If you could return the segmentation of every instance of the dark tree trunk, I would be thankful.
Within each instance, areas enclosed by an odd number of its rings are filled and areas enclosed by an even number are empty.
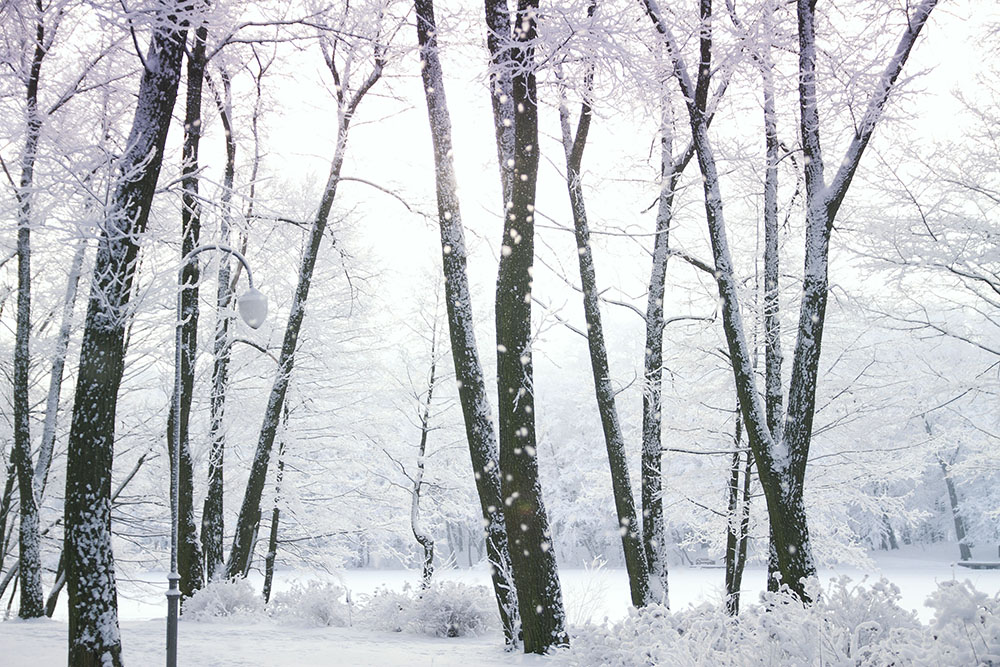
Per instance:
[[[15,486],[17,482],[17,472],[16,467],[13,462],[9,462],[6,469],[5,481],[3,494],[0,498],[0,571],[2,571],[5,563],[8,550],[8,536],[12,533],[13,525],[9,531],[7,521],[12,513],[12,506]],[[2,596],[2,591],[0,591],[0,596]]]
[[[55,579],[45,604],[45,615],[50,618],[53,616],[55,609],[57,605],[59,596],[66,583],[65,562],[65,551],[61,551],[57,566]]]
[[[231,345],[228,334],[232,321],[230,306],[233,294],[230,259],[227,255],[220,260],[216,301],[217,309],[213,355],[212,392],[210,402],[210,431],[211,445],[208,474],[208,487],[203,508],[201,532],[202,548],[205,560],[205,574],[207,582],[224,575],[224,468],[225,434],[224,419]],[[222,92],[216,90],[216,100],[224,130],[226,154],[221,200],[220,243],[228,246],[230,242],[230,215],[235,173],[236,146],[232,131],[231,108],[231,83],[224,69],[221,74]]]
[[[30,367],[31,303],[30,239],[34,180],[34,170],[42,123],[38,108],[38,89],[41,67],[46,51],[45,25],[40,14],[36,21],[33,54],[26,84],[26,138],[21,160],[21,175],[17,193],[18,209],[17,253],[18,261],[18,290],[13,380],[14,443],[11,452],[11,461],[16,471],[19,494],[19,562],[20,592],[19,617],[24,618],[37,618],[44,614],[44,598],[42,589],[38,507],[31,456],[29,378]]]
[[[510,96],[515,110],[513,118],[502,119],[514,125],[514,174],[511,198],[506,207],[496,294],[497,372],[499,411],[499,448],[502,492],[507,508],[505,519],[511,543],[511,558],[521,620],[525,652],[543,653],[556,646],[568,645],[563,604],[554,550],[538,474],[531,355],[531,290],[534,236],[534,207],[539,163],[536,84],[534,70],[537,0],[519,0],[515,21],[516,33],[510,48],[513,71]],[[487,0],[488,17],[496,1]]]
[[[275,488],[275,496],[269,531],[268,549],[265,559],[265,575],[263,587],[263,596],[265,603],[268,603],[271,595],[278,541],[278,535],[280,520],[280,497],[283,478],[286,429],[285,434],[279,444]],[[287,403],[283,412],[285,428],[287,429],[288,417]]]
[[[883,526],[887,543],[883,548],[889,550],[898,550],[899,546],[897,538],[894,530],[887,514],[883,514],[882,519]]]
[[[22,196],[18,234],[18,303],[14,366],[14,445],[11,452],[11,461],[16,471],[19,493],[19,563],[20,591],[19,618],[36,618],[44,615],[44,599],[42,587],[38,508],[34,491],[34,478],[31,457],[29,399],[28,395],[30,319],[30,232],[28,220],[30,216],[29,200]]]
[[[45,604],[45,615],[51,618],[56,608],[59,596],[66,583],[66,554],[64,548],[60,553],[57,566],[55,580]],[[125,488],[135,477],[138,471],[147,459],[148,451],[137,460],[132,470],[122,481],[111,497],[112,509],[118,497]],[[41,535],[45,537],[53,527],[58,526],[58,521],[44,530]],[[0,586],[0,594],[2,594],[2,586]]]
[[[363,97],[381,76],[383,65],[382,55],[377,54],[374,69],[367,79],[349,99],[345,90],[340,84],[339,73],[334,70],[338,93],[338,136],[334,157],[318,210],[300,266],[298,282],[289,314],[278,362],[278,370],[269,398],[260,432],[258,443],[240,510],[227,567],[227,577],[245,577],[249,570],[260,521],[260,505],[270,457],[288,385],[313,274],[335,196],[346,151],[349,126],[358,105]],[[333,71],[336,67],[331,59],[328,64]]]
[[[200,272],[197,260],[186,262],[182,270],[181,316],[183,322],[181,336],[181,370],[179,454],[178,533],[178,569],[182,600],[194,594],[204,584],[204,571],[193,501],[193,467],[189,438],[189,425],[197,352],[198,303]],[[205,44],[207,29],[200,25],[194,32],[194,42],[187,60],[186,76],[187,80],[182,165],[182,235],[181,258],[185,258],[199,245],[201,208],[198,194],[199,146],[202,128],[201,103],[205,65]],[[168,441],[171,452],[175,441],[172,426],[175,421],[171,408],[168,424]],[[172,398],[171,407],[176,404]]]
[[[512,646],[517,643],[519,623],[505,521],[505,507],[502,497],[496,435],[475,336],[472,305],[467,272],[467,254],[455,175],[450,120],[437,44],[432,0],[416,0],[418,38],[423,63],[422,76],[434,151],[436,185],[447,313],[452,356],[484,528],[487,558],[491,566],[492,582],[507,645]]]
[[[633,606],[642,607],[651,602],[649,570],[634,502],[625,452],[624,440],[615,403],[615,395],[610,379],[610,372],[600,310],[600,299],[597,287],[596,272],[590,245],[590,236],[581,179],[582,160],[592,116],[589,102],[583,101],[575,139],[572,135],[568,110],[562,105],[560,111],[563,143],[567,162],[567,184],[574,223],[583,297],[588,343],[597,402],[602,424],[610,468],[615,505]],[[588,74],[585,95],[589,94],[590,83],[593,75],[591,70]],[[593,16],[595,5],[591,3],[587,14]]]
[[[129,301],[141,236],[145,230],[177,90],[184,47],[184,27],[168,10],[180,11],[180,5],[172,4],[162,10],[152,36],[139,89],[137,109],[99,242],[81,349],[68,449],[65,500],[65,545],[69,616],[68,663],[75,666],[122,665],[113,554],[111,547],[111,482],[117,397],[124,366],[124,343]]]
[[[728,495],[727,530],[727,542],[725,558],[726,609],[728,614],[735,616],[739,613],[742,579],[746,562],[746,556],[749,533],[751,472],[753,461],[752,455],[748,450],[744,461],[740,451],[742,442],[742,420],[737,414],[736,431],[734,442],[735,450],[733,454]]]

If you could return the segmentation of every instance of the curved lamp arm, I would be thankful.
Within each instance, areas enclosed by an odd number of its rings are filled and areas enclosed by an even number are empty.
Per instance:
[[[178,271],[178,285],[183,288],[183,271],[199,253],[210,250],[219,250],[236,257],[246,270],[249,287],[247,291],[237,299],[237,308],[244,322],[253,329],[259,328],[263,323],[267,313],[267,299],[261,292],[254,287],[252,271],[245,257],[238,251],[227,245],[215,243],[211,243],[197,247],[187,254],[181,261]]]
[[[237,258],[246,270],[249,285],[250,289],[254,289],[254,284],[251,267],[245,257],[238,251],[231,247],[223,244],[212,243],[199,246],[187,254],[181,261],[178,271],[178,284],[182,279],[182,275],[184,270],[194,257],[203,252],[209,250],[220,250]]]

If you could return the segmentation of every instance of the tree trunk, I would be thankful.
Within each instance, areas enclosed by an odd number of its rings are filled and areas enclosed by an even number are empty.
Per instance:
[[[265,559],[265,575],[263,589],[263,597],[266,605],[269,601],[272,588],[277,549],[280,518],[280,498],[284,467],[285,439],[287,433],[288,411],[286,402],[283,414],[284,418],[285,432],[279,444],[275,488],[275,496],[270,525],[268,546],[268,550]]]
[[[778,197],[779,142],[777,128],[773,66],[770,45],[773,5],[765,12],[765,26],[767,37],[757,60],[762,80],[766,162],[764,189],[764,292],[765,394],[766,423],[774,441],[780,443],[783,439],[782,429],[783,403],[782,362],[783,358],[780,334],[780,275]],[[767,589],[773,592],[778,590],[778,560],[774,540],[769,532]]]
[[[749,535],[750,501],[750,488],[753,459],[751,453],[747,452],[744,464],[741,460],[742,420],[737,413],[736,430],[730,480],[727,519],[727,544],[725,556],[726,600],[727,613],[734,616],[739,614],[739,608],[743,573],[745,568],[747,547]],[[739,481],[742,467],[742,485]]]
[[[938,460],[947,489],[949,502],[960,552],[960,560],[967,561],[972,559],[971,546],[967,539],[965,524],[956,487],[951,475],[951,467],[944,459],[939,457]]]
[[[423,549],[424,557],[422,576],[422,589],[429,587],[434,570],[433,560],[434,556],[434,542],[430,534],[425,531],[420,521],[420,500],[425,469],[425,461],[427,442],[430,428],[429,424],[437,364],[437,319],[438,311],[435,309],[435,318],[433,322],[431,336],[431,364],[429,372],[427,394],[422,413],[420,426],[421,434],[418,450],[417,463],[417,471],[413,481],[413,488],[411,494],[411,529],[416,540]]]
[[[38,499],[35,493],[31,455],[29,386],[31,321],[30,317],[31,303],[30,240],[34,178],[34,170],[42,123],[37,100],[41,65],[46,53],[44,23],[40,14],[36,20],[34,46],[30,69],[26,83],[26,138],[21,160],[21,176],[17,192],[18,210],[17,254],[18,260],[18,291],[13,380],[13,427],[14,443],[11,452],[11,461],[16,471],[19,494],[19,560],[20,584],[19,617],[24,618],[37,618],[44,614],[44,601],[41,577],[41,559],[39,535]]]
[[[888,542],[883,549],[890,550],[898,550],[899,546],[897,538],[894,530],[887,514],[883,514],[882,519],[883,526],[885,533],[885,538]]]
[[[69,617],[68,663],[75,666],[121,665],[121,642],[118,627],[114,561],[111,546],[111,482],[117,397],[123,371],[125,329],[140,237],[145,230],[176,95],[185,40],[184,28],[170,12],[182,13],[180,4],[172,3],[161,10],[153,32],[140,85],[136,113],[99,242],[83,336],[68,449],[65,500],[65,543]]]
[[[2,497],[0,497],[0,571],[2,571],[5,563],[8,550],[8,535],[13,531],[13,521],[11,524],[11,529],[8,530],[7,518],[12,514],[12,508],[14,491],[17,480],[17,471],[13,462],[8,462],[6,473],[6,479]]]
[[[224,419],[231,345],[228,334],[232,321],[230,308],[233,294],[229,255],[219,259],[216,320],[213,355],[212,392],[210,402],[210,432],[211,448],[209,457],[208,486],[203,508],[201,534],[206,580],[211,581],[224,574],[224,469],[225,435]],[[231,114],[231,83],[224,69],[221,75],[222,92],[216,91],[216,101],[224,129],[226,156],[220,205],[220,244],[230,245],[230,216],[235,174],[236,144],[233,136]]]
[[[519,622],[505,520],[505,506],[502,498],[496,434],[475,336],[473,313],[467,271],[467,254],[455,175],[450,120],[436,38],[436,28],[432,0],[416,0],[418,41],[424,66],[421,71],[434,150],[435,172],[446,303],[451,348],[462,411],[484,527],[487,558],[491,566],[492,582],[507,646],[512,647],[518,642]]]
[[[189,425],[197,352],[198,303],[200,272],[197,259],[186,263],[182,269],[181,313],[182,321],[181,342],[180,431],[177,439],[179,443],[178,544],[177,564],[182,601],[202,587],[204,582],[204,571],[193,501],[193,467],[189,438]],[[181,258],[185,258],[199,246],[201,208],[198,195],[199,147],[202,127],[201,104],[205,65],[205,43],[208,29],[200,25],[194,32],[194,42],[187,60],[186,77],[186,100],[182,157],[182,235]],[[171,409],[168,424],[168,441],[172,452],[175,440],[172,427],[176,420]],[[171,406],[177,405],[172,398]]]
[[[669,234],[672,221],[673,202],[678,180],[689,159],[680,164],[673,163],[673,131],[671,126],[669,101],[664,95],[660,142],[661,154],[661,186],[658,203],[650,280],[647,301],[644,365],[641,492],[643,522],[642,531],[645,552],[650,574],[650,587],[653,600],[669,607],[668,568],[666,558],[666,541],[662,494],[662,382],[665,283],[669,251]]]
[[[601,318],[595,268],[589,240],[589,229],[582,186],[581,169],[592,114],[589,102],[583,101],[575,139],[571,133],[569,113],[564,103],[560,107],[562,137],[567,163],[567,184],[574,223],[582,287],[589,350],[598,408],[601,419],[611,472],[612,486],[625,563],[629,578],[632,606],[642,607],[653,601],[650,592],[650,574],[636,513],[625,452],[624,442],[615,402],[615,393],[611,385],[608,359]],[[593,74],[591,69],[587,76],[588,84],[584,95],[588,94]],[[589,4],[588,15],[593,15],[595,4]]]
[[[51,618],[54,613],[60,594],[66,582],[66,551],[62,549],[59,556],[55,579],[45,604],[45,615]],[[125,488],[135,477],[138,471],[146,460],[148,456],[148,452],[139,457],[131,471],[120,483],[111,497],[112,508],[114,508],[116,500]],[[45,537],[59,522],[57,521],[42,531],[41,536]],[[4,587],[0,584],[0,596]]]
[[[270,457],[294,361],[294,356],[304,316],[313,273],[336,193],[345,156],[350,122],[362,98],[381,76],[383,64],[382,57],[377,54],[374,69],[362,86],[348,100],[346,91],[338,84],[338,135],[334,157],[318,210],[300,266],[298,281],[288,318],[278,363],[278,370],[269,398],[260,432],[258,443],[240,510],[227,567],[227,577],[246,577],[251,564],[253,549],[260,522],[260,505]]]
[[[60,397],[66,359],[72,328],[73,312],[78,292],[79,281],[86,250],[86,240],[81,240],[74,254],[68,275],[60,327],[55,349],[53,353],[41,443],[34,473],[34,484],[39,500],[43,496],[53,455],[56,436]]]
[[[544,653],[556,646],[568,645],[563,604],[554,551],[538,475],[531,354],[531,287],[533,263],[535,195],[539,163],[536,84],[534,73],[534,45],[536,33],[537,0],[519,0],[515,21],[516,35],[509,48],[513,72],[510,97],[515,110],[514,117],[499,120],[514,125],[514,174],[511,198],[506,207],[496,294],[497,372],[499,411],[499,447],[502,494],[508,507],[504,518],[511,541],[511,558],[521,620],[525,652]],[[496,0],[487,0],[487,16],[496,10]]]

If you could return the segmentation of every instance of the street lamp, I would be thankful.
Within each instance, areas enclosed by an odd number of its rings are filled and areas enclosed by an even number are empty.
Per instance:
[[[182,356],[182,333],[184,322],[182,303],[184,284],[183,271],[198,254],[210,250],[219,250],[235,257],[246,270],[249,288],[237,301],[237,308],[242,318],[250,328],[257,329],[262,325],[267,313],[267,298],[254,285],[251,268],[242,254],[228,246],[220,244],[207,244],[195,248],[182,259],[178,271],[177,316],[175,338],[175,364],[172,425],[173,431],[171,459],[171,487],[170,492],[171,514],[171,549],[167,596],[168,604],[167,633],[166,643],[167,653],[167,667],[177,667],[177,634],[180,591],[177,559],[178,553],[179,513],[178,514],[181,411]]]

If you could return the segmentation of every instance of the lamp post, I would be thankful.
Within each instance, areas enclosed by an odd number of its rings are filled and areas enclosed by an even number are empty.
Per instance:
[[[210,250],[219,250],[237,258],[246,270],[249,289],[237,299],[237,308],[244,322],[254,330],[261,326],[267,314],[267,299],[254,285],[251,268],[243,255],[231,247],[221,244],[207,244],[195,248],[182,259],[178,271],[177,316],[175,335],[175,365],[173,401],[170,504],[171,508],[171,549],[167,591],[168,609],[166,646],[167,650],[167,667],[177,667],[177,634],[180,591],[179,586],[180,575],[177,570],[179,521],[178,515],[181,409],[182,361],[182,341],[184,318],[182,303],[182,295],[185,285],[183,276],[184,270],[198,254]]]

